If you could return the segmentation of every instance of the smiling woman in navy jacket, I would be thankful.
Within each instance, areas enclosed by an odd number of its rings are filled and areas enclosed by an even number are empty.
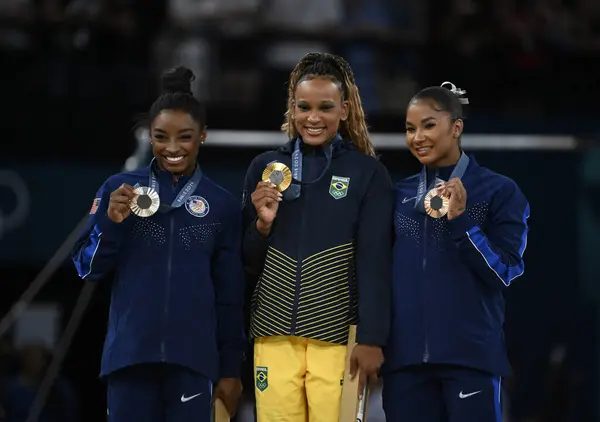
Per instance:
[[[463,129],[463,103],[468,103],[463,92],[448,82],[439,87],[429,87],[418,93],[409,104],[406,121],[406,141],[410,150],[423,166],[421,172],[398,183],[395,193],[395,239],[393,253],[393,311],[391,332],[385,354],[383,402],[388,421],[435,422],[497,422],[501,420],[501,378],[510,372],[505,349],[503,329],[504,317],[504,290],[524,272],[523,256],[528,230],[529,204],[514,181],[481,166],[461,149],[460,140]]]
[[[188,69],[180,67],[164,73],[163,93],[151,106],[149,117],[151,145],[154,158],[149,166],[112,176],[100,187],[93,204],[88,224],[74,247],[72,259],[81,278],[95,282],[112,273],[112,294],[107,332],[100,374],[106,378],[108,386],[108,422],[146,421],[151,422],[209,421],[211,417],[211,399],[221,397],[230,412],[234,412],[241,389],[240,374],[245,346],[243,316],[244,277],[241,256],[241,210],[237,200],[203,174],[196,160],[200,146],[206,138],[204,108],[190,90],[193,73]],[[137,196],[135,187],[153,188],[146,196]],[[151,216],[151,199],[158,207]]]

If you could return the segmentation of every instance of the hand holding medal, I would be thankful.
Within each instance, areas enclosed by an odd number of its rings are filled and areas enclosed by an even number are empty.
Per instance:
[[[462,182],[459,178],[455,177],[444,183],[438,185],[437,190],[442,196],[448,198],[448,205],[447,209],[448,221],[461,215],[466,210],[467,192]]]
[[[131,211],[130,204],[136,195],[132,186],[123,183],[120,187],[111,193],[108,206],[107,215],[110,220],[116,223],[120,223],[130,216]]]
[[[269,235],[271,227],[276,216],[280,202],[283,196],[281,192],[285,191],[291,185],[291,173],[288,167],[283,164],[278,162],[274,162],[269,164],[262,173],[262,181],[258,182],[255,191],[251,194],[251,199],[257,213],[258,219],[257,228],[261,234],[265,237]]]

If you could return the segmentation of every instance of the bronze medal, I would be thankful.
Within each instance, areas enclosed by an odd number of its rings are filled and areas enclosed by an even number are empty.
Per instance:
[[[424,199],[424,207],[427,214],[433,218],[440,218],[444,216],[448,213],[449,203],[449,199],[439,194],[437,188],[432,188],[426,195]]]

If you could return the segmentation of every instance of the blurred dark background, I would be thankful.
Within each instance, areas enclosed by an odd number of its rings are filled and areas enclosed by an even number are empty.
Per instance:
[[[449,81],[466,90],[471,103],[465,128],[479,162],[516,180],[530,201],[532,212],[525,273],[507,293],[506,337],[515,374],[506,383],[505,422],[598,421],[599,365],[597,304],[600,299],[598,260],[600,256],[600,146],[597,126],[600,92],[600,2],[596,0],[302,0],[0,0],[0,62],[2,151],[0,157],[0,316],[6,314],[88,211],[98,186],[110,175],[119,172],[136,148],[134,124],[157,96],[160,72],[173,65],[184,64],[196,72],[195,93],[208,103],[209,138],[199,157],[205,173],[239,197],[246,168],[255,155],[275,145],[258,144],[248,135],[255,131],[277,132],[285,109],[287,76],[298,59],[308,51],[327,51],[343,55],[353,66],[372,132],[393,134],[379,153],[396,181],[419,170],[417,163],[403,147],[404,110],[411,96],[423,87]],[[1,400],[30,401],[83,286],[69,260],[55,270],[32,304],[0,342]],[[97,377],[106,324],[109,285],[99,283],[48,398],[48,421],[103,421],[106,416],[104,386]],[[369,422],[383,420],[375,394]],[[252,397],[253,375],[249,369],[246,390]],[[249,420],[249,400],[237,420]],[[575,142],[555,144],[553,136]],[[29,207],[19,208],[27,194]]]

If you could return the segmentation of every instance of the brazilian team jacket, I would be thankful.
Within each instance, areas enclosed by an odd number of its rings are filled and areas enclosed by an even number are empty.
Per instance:
[[[101,377],[121,368],[140,363],[161,362],[183,365],[214,380],[224,377],[239,377],[246,344],[244,333],[243,302],[245,282],[241,257],[242,223],[239,201],[204,175],[193,193],[183,205],[166,213],[158,212],[150,217],[142,218],[132,214],[119,225],[106,217],[110,194],[122,184],[148,186],[150,166],[133,171],[112,176],[99,188],[87,226],[73,248],[72,258],[81,279],[95,281],[112,274],[112,290],[107,333],[102,359]],[[155,168],[161,203],[171,204],[189,178],[183,176],[176,180],[172,174]]]
[[[467,193],[467,210],[458,217],[450,220],[445,217],[436,219],[420,213],[414,208],[420,175],[410,177],[400,182],[395,189],[395,240],[393,254],[393,309],[391,335],[385,351],[385,371],[392,371],[406,366],[425,363],[453,364],[472,368],[503,376],[511,371],[507,360],[503,330],[505,304],[503,293],[524,271],[523,254],[525,250],[528,230],[529,204],[514,181],[478,165],[471,155],[470,162],[462,179]],[[452,166],[439,169],[437,176],[447,181],[453,169]],[[434,180],[433,170],[428,170],[428,180]]]
[[[282,162],[290,168],[294,142],[290,141],[280,149],[261,154],[253,160],[247,173],[245,185],[244,214],[246,230],[244,242],[244,259],[247,270],[258,277],[251,304],[250,334],[253,338],[278,335],[304,337],[334,343],[347,342],[349,325],[357,323],[357,342],[383,346],[388,336],[390,314],[393,187],[386,168],[375,159],[356,150],[350,142],[337,137],[333,142],[332,163],[325,172],[326,160],[322,147],[302,146],[303,158],[301,194],[298,199],[281,201],[269,239],[262,238],[256,229],[256,213],[250,198],[267,164],[273,161]]]

